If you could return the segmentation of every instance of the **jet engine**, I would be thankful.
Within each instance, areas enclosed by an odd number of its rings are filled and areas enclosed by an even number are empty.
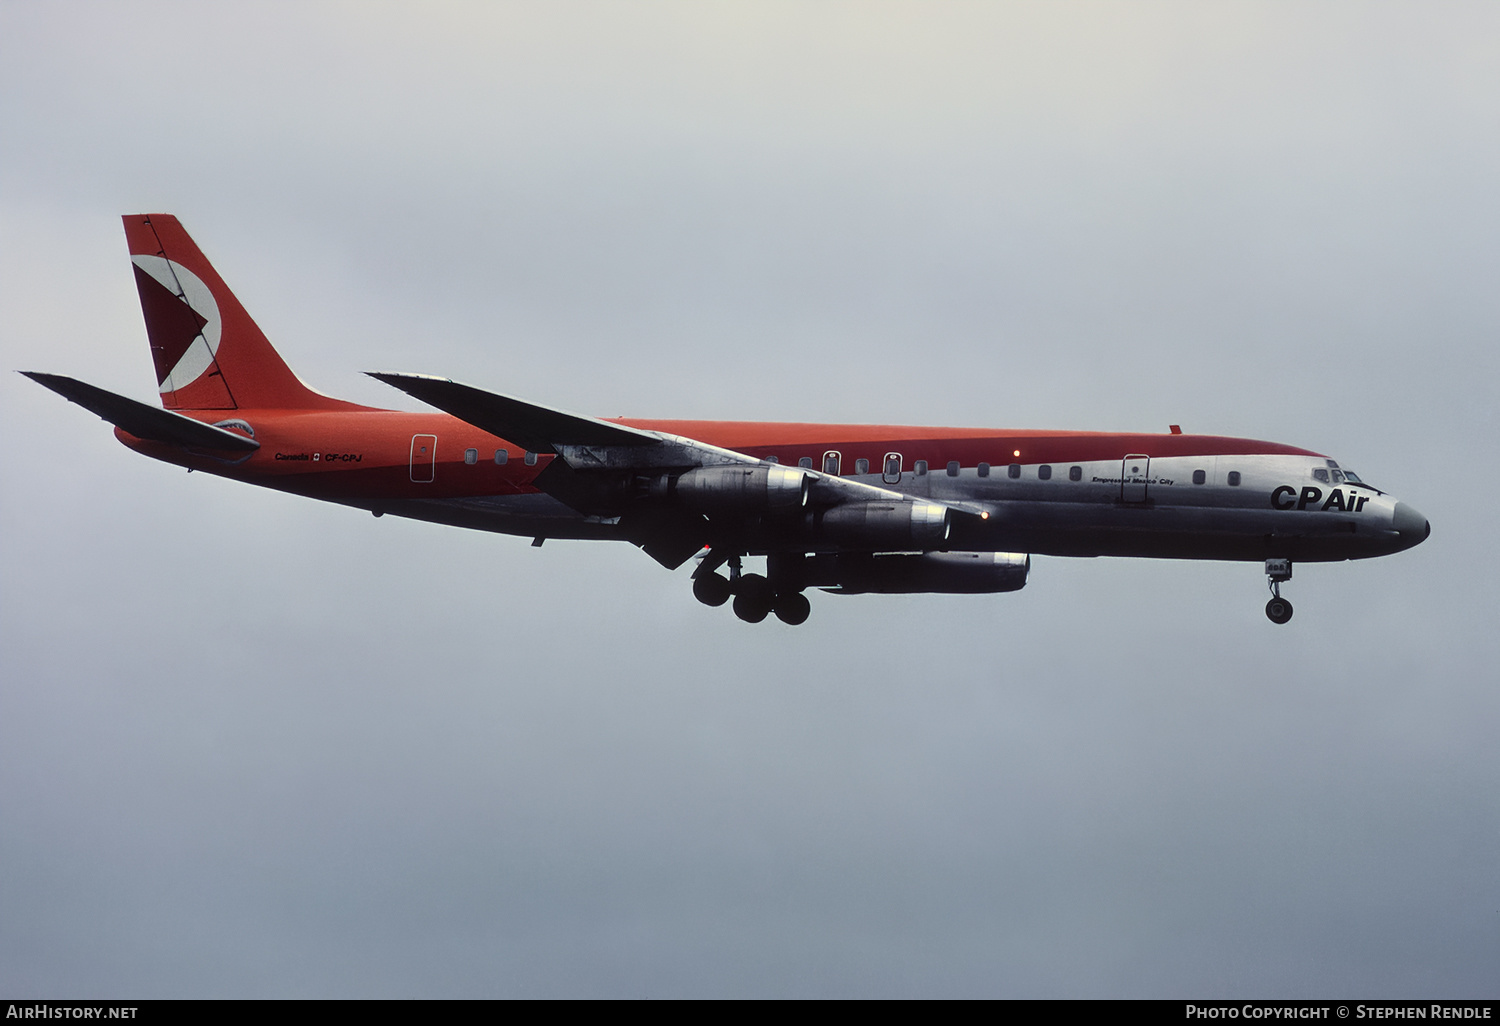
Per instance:
[[[950,511],[944,506],[912,500],[845,503],[807,516],[807,527],[817,539],[851,547],[901,549],[937,548],[947,539],[950,527]]]
[[[796,468],[762,464],[694,468],[677,476],[663,475],[650,482],[649,493],[653,498],[673,498],[691,509],[703,512],[747,513],[793,511],[800,509],[807,504],[810,478]]]
[[[921,554],[866,555],[842,554],[808,559],[805,571],[808,585],[847,594],[876,593],[935,593],[968,594],[1010,592],[1024,588],[1029,571],[1029,555],[1013,553],[963,552],[934,552]]]

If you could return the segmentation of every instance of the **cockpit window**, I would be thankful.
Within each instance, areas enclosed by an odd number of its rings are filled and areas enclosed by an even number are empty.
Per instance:
[[[1348,469],[1331,471],[1334,481],[1340,481],[1340,474],[1343,480],[1349,485],[1354,485],[1374,492],[1378,494],[1386,494],[1376,486],[1364,480],[1356,473]]]
[[[1342,483],[1345,479],[1345,474],[1336,468],[1330,471],[1332,483],[1337,484]]]
[[[1329,473],[1327,469],[1323,468],[1316,468],[1311,472],[1314,479],[1328,484],[1329,478]]]

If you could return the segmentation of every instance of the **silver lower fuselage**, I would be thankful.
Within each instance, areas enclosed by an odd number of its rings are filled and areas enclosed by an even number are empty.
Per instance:
[[[903,473],[894,481],[879,474],[847,475],[852,479],[922,498],[982,508],[989,516],[956,518],[942,549],[954,551],[1026,552],[1060,556],[1118,556],[1260,561],[1269,558],[1330,561],[1379,556],[1409,548],[1428,537],[1428,521],[1408,505],[1363,483],[1327,479],[1326,459],[1278,454],[1130,459],[1063,465],[1005,465]],[[532,493],[382,503],[378,512],[484,530],[542,538],[620,538],[616,518],[583,516],[549,495]],[[786,518],[768,517],[743,524],[745,547],[752,553],[839,551],[802,534]]]

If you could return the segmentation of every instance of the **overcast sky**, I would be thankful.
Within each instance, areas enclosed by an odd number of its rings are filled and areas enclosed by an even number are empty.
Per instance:
[[[0,11],[0,428],[9,452],[0,497],[0,995],[19,996],[1112,996],[1495,997],[1500,977],[1500,588],[1495,581],[1500,345],[1500,8],[1491,3],[787,4],[3,4]],[[156,392],[119,214],[176,213],[299,375],[320,390],[373,405],[419,408],[361,370],[429,372],[595,414],[1231,433],[1323,451],[1431,517],[1428,543],[1387,559],[1297,567],[1290,626],[1269,624],[1256,564],[1037,558],[1026,590],[999,596],[814,597],[808,625],[742,624],[629,545],[527,541],[367,515],[171,468],[127,451],[96,418],[10,371],[50,370],[147,400]]]

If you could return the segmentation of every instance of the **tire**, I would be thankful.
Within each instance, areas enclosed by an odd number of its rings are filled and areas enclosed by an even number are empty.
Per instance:
[[[733,610],[736,616],[745,622],[758,623],[766,619],[770,612],[770,606],[752,595],[740,594],[735,597],[733,604]]]
[[[743,574],[734,585],[735,597],[733,607],[736,616],[747,622],[756,623],[763,621],[770,613],[775,602],[775,594],[767,578],[758,574]]]
[[[795,592],[782,595],[777,598],[773,610],[778,619],[789,625],[795,626],[804,623],[810,615],[810,602],[802,592]]]
[[[732,594],[732,588],[730,582],[720,574],[713,573],[694,579],[693,584],[693,593],[696,599],[707,606],[716,607],[725,604],[730,598]]]
[[[740,576],[733,586],[734,594],[738,596],[748,596],[763,604],[769,609],[774,601],[775,593],[768,579],[764,575],[749,573]]]
[[[1278,597],[1270,599],[1266,606],[1266,615],[1273,623],[1282,624],[1289,622],[1293,614],[1292,604],[1288,600]]]

